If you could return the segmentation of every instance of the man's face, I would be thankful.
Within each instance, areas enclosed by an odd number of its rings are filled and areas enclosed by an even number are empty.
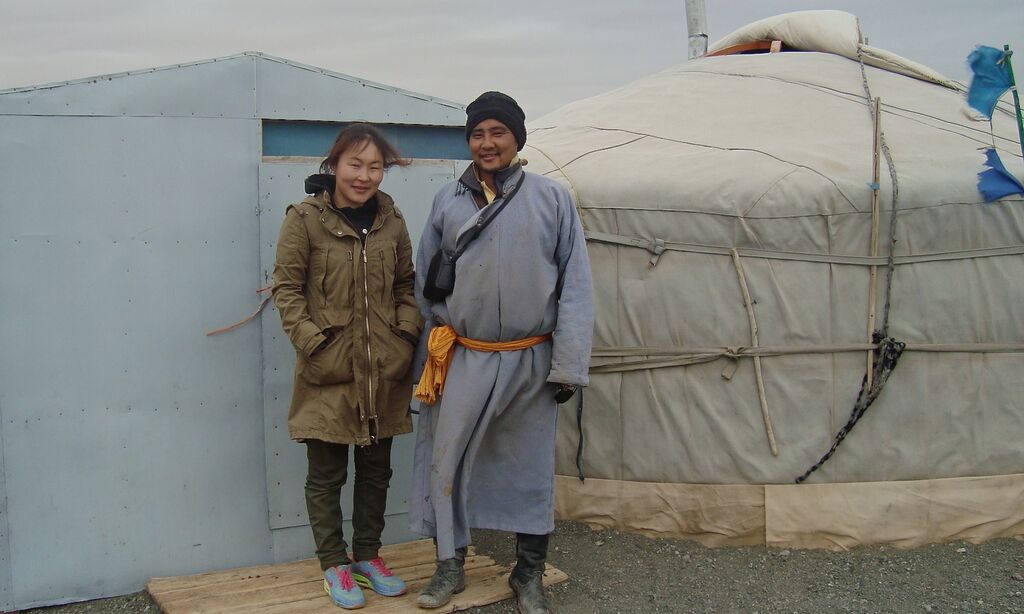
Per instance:
[[[475,126],[470,135],[468,144],[472,158],[478,170],[483,173],[492,174],[509,166],[512,160],[517,155],[517,143],[513,134],[507,126],[495,119],[486,119]]]

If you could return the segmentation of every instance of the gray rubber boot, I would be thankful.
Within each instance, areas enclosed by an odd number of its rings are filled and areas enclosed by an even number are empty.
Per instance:
[[[462,592],[465,588],[465,580],[464,565],[467,548],[458,548],[455,557],[437,562],[437,567],[429,583],[420,593],[417,598],[417,605],[422,608],[438,608],[448,603],[454,594]]]

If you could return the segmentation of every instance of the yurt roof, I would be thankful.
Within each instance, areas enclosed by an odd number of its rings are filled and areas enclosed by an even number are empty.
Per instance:
[[[1020,162],[1013,117],[1004,104],[991,124],[972,119],[966,111],[963,91],[934,71],[889,53],[862,45],[855,16],[835,11],[811,11],[764,20],[733,33],[712,47],[712,52],[751,40],[783,36],[786,48],[813,51],[705,57],[665,70],[604,94],[576,102],[532,122],[525,154],[535,170],[563,180],[575,190],[586,224],[614,225],[606,219],[617,211],[691,212],[750,219],[857,213],[869,208],[873,167],[873,118],[869,98],[881,98],[882,130],[893,161],[893,171],[880,178],[883,208],[889,208],[894,191],[890,176],[898,177],[901,208],[980,202],[976,179],[985,157],[978,149],[995,144],[1009,165]],[[672,240],[701,242],[709,238],[701,225],[665,226],[665,216],[653,216],[660,232]]]
[[[714,55],[733,48],[760,41],[781,41],[788,49],[828,53],[863,62],[869,65],[957,89],[957,84],[928,67],[885,50],[868,45],[861,32],[857,17],[847,12],[832,10],[814,10],[788,13],[759,20],[737,30],[712,45],[708,50],[708,55]]]

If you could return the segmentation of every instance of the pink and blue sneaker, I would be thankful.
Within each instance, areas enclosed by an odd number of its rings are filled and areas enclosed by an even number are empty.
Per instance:
[[[352,563],[352,575],[358,584],[372,590],[379,595],[391,597],[404,594],[407,590],[406,584],[390,570],[381,558],[377,557],[369,561],[359,561]]]
[[[363,607],[366,602],[362,591],[353,579],[352,565],[348,564],[331,567],[324,572],[324,590],[328,593],[335,604],[345,609],[355,609]]]

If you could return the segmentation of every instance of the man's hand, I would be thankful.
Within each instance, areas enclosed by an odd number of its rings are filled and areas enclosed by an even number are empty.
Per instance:
[[[556,403],[560,404],[569,400],[577,390],[577,386],[570,384],[558,384],[558,386],[554,396]]]

